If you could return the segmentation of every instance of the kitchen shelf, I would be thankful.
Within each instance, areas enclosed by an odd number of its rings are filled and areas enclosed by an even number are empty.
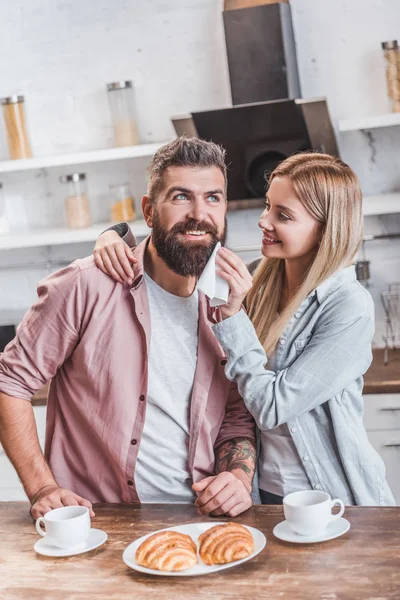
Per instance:
[[[363,212],[364,216],[368,216],[388,214],[399,213],[400,211],[400,192],[395,193],[388,193],[373,195],[363,196]]]
[[[98,223],[88,228],[78,229],[69,229],[65,227],[55,228],[41,228],[25,231],[21,231],[0,235],[0,250],[46,246],[50,246],[86,242],[94,242],[103,231],[112,225],[106,222],[104,223]],[[133,233],[138,238],[147,236],[150,230],[143,219],[129,223]]]
[[[85,242],[94,242],[100,234],[112,224],[105,222],[96,224],[88,228],[80,229],[69,229],[65,227],[55,228],[43,228],[16,232],[0,235],[0,250],[69,244]],[[400,212],[400,192],[396,193],[373,195],[363,197],[363,212],[364,216],[396,213]],[[150,230],[143,219],[139,219],[130,223],[133,234],[139,238],[143,238],[149,234]]]
[[[400,113],[389,113],[387,114],[352,118],[350,119],[340,120],[338,126],[341,132],[361,130],[394,126],[400,126]]]
[[[17,160],[8,160],[0,162],[0,173],[14,172],[48,168],[72,165],[85,164],[116,160],[131,159],[145,157],[151,157],[165,142],[117,148],[109,148],[91,151],[55,156],[39,157]]]

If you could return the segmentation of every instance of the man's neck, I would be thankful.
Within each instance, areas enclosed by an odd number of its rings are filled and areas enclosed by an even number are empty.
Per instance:
[[[188,297],[193,294],[196,284],[196,277],[186,277],[178,275],[171,270],[158,255],[151,239],[150,239],[145,251],[144,260],[144,269],[154,282],[166,291],[174,295],[184,297]]]

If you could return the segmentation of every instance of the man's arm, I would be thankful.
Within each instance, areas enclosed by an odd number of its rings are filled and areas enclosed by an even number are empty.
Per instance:
[[[246,408],[235,383],[231,383],[224,419],[215,444],[215,476],[208,477],[194,484],[193,489],[199,494],[196,503],[201,513],[206,514],[235,516],[252,506],[251,492],[254,473],[256,464],[255,425],[254,420]]]
[[[233,474],[242,481],[250,493],[252,489],[252,482],[254,475],[256,464],[256,448],[253,440],[245,438],[234,438],[223,443],[215,452],[216,460],[216,473],[229,472]]]
[[[30,501],[41,488],[57,485],[42,453],[39,443],[33,409],[29,401],[9,396],[0,392],[0,440],[5,451],[14,466],[23,485],[27,496]]]
[[[57,370],[73,352],[78,341],[84,301],[80,271],[77,265],[72,265],[47,278],[39,284],[38,290],[39,300],[27,313],[18,328],[16,338],[9,343],[0,358],[0,441],[17,472],[32,505],[32,517],[37,518],[52,508],[72,504],[80,504],[91,507],[91,503],[70,491],[58,487],[42,453],[38,440],[33,411],[30,401],[35,392],[54,376]]]

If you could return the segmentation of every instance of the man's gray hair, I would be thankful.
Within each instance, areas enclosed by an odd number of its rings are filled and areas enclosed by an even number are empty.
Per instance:
[[[224,177],[225,183],[225,192],[227,183],[227,167],[225,161],[226,152],[224,148],[212,142],[194,138],[180,137],[161,147],[155,154],[152,160],[149,170],[148,196],[154,203],[163,186],[163,182],[164,173],[168,167],[174,166],[185,167],[216,167],[220,169]]]

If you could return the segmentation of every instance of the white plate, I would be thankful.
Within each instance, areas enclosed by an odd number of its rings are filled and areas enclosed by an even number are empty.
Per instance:
[[[152,535],[161,531],[166,531],[173,530],[191,536],[196,544],[199,536],[210,528],[219,525],[226,524],[223,522],[202,522],[198,523],[192,523],[164,529],[150,533],[132,542],[125,550],[122,557],[125,564],[131,568],[144,573],[161,576],[192,576],[208,574],[236,566],[251,559],[261,552],[265,546],[267,541],[265,535],[257,529],[244,525],[252,534],[254,541],[254,550],[248,557],[226,564],[209,566],[203,563],[198,555],[198,564],[190,568],[183,571],[169,572],[151,569],[142,566],[136,563],[135,557],[136,551],[143,541]]]
[[[55,557],[65,557],[85,553],[98,547],[104,543],[107,539],[107,533],[101,530],[91,528],[88,539],[85,542],[78,546],[70,549],[64,549],[51,545],[47,542],[46,537],[44,537],[37,541],[34,546],[34,550],[41,555]]]
[[[299,543],[314,543],[327,541],[340,536],[347,532],[350,528],[350,523],[342,517],[337,520],[329,524],[325,532],[316,536],[303,536],[296,533],[291,529],[286,520],[275,526],[273,533],[276,537],[286,542]]]

